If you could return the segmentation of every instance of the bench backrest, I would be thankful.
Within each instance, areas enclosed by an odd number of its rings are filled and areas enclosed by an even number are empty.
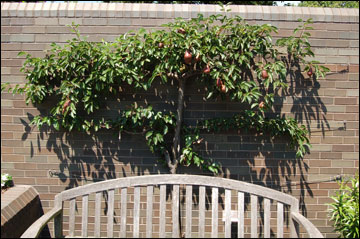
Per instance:
[[[194,219],[193,214],[193,190],[194,186],[198,187],[198,237],[205,237],[205,203],[206,191],[211,191],[211,237],[219,237],[218,225],[219,206],[219,189],[224,191],[224,237],[231,237],[231,222],[233,221],[231,208],[232,198],[237,198],[237,213],[236,217],[238,233],[238,237],[244,237],[244,216],[245,194],[250,196],[251,237],[258,238],[258,205],[259,197],[263,198],[263,237],[270,237],[271,202],[276,201],[277,221],[276,231],[277,237],[283,237],[284,219],[284,205],[289,207],[290,212],[298,212],[298,200],[294,197],[278,191],[249,183],[228,179],[214,177],[193,175],[172,175],[164,174],[160,175],[139,176],[123,178],[104,181],[83,186],[64,191],[55,197],[55,205],[62,206],[65,201],[69,201],[69,236],[74,236],[75,228],[76,200],[81,196],[81,236],[88,237],[89,213],[89,207],[94,213],[94,237],[107,236],[114,237],[114,206],[119,204],[120,212],[120,232],[119,237],[128,237],[127,230],[127,217],[129,193],[129,188],[133,188],[132,235],[134,237],[140,237],[140,213],[141,209],[140,200],[146,196],[146,216],[145,225],[146,237],[153,237],[153,205],[159,201],[159,228],[157,232],[160,237],[166,237],[166,186],[170,185],[171,192],[172,237],[179,237],[180,225],[179,226],[180,186],[185,185],[185,237],[191,237]],[[107,208],[106,213],[106,223],[101,220],[102,197],[104,192],[107,196],[105,203]],[[291,236],[296,237],[296,229],[293,221],[289,220]],[[90,207],[89,198],[91,194],[95,194],[95,200],[94,207]],[[155,197],[154,187],[159,187],[160,197]],[[115,200],[115,189],[120,191],[120,200]],[[55,226],[55,234],[59,235],[62,226]],[[101,226],[106,225],[106,235],[101,234]]]

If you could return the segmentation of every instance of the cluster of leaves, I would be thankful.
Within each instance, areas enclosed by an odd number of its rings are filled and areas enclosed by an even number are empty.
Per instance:
[[[2,190],[3,188],[7,188],[13,186],[12,176],[6,173],[2,173],[1,176],[1,186]]]
[[[206,99],[227,98],[247,104],[253,110],[246,113],[244,120],[228,119],[222,123],[231,127],[254,128],[259,131],[269,130],[273,135],[286,134],[291,136],[294,147],[298,147],[298,156],[302,158],[308,145],[307,132],[292,119],[267,120],[259,114],[272,108],[274,93],[287,87],[286,76],[288,70],[272,42],[272,34],[277,32],[277,28],[268,24],[260,25],[248,25],[239,15],[232,18],[219,14],[204,18],[200,13],[197,18],[186,21],[180,18],[173,22],[162,25],[168,29],[149,32],[142,28],[137,32],[130,32],[120,37],[113,44],[103,41],[99,43],[89,42],[81,38],[76,25],[72,25],[72,31],[77,35],[63,47],[53,43],[51,48],[44,58],[36,58],[24,52],[18,54],[25,55],[26,59],[21,71],[25,73],[27,81],[24,86],[17,85],[13,88],[2,84],[2,91],[7,88],[14,93],[26,93],[26,103],[40,104],[50,97],[54,97],[56,103],[47,116],[38,115],[30,122],[40,128],[44,125],[51,126],[55,129],[76,130],[85,132],[96,131],[102,128],[116,128],[119,132],[143,129],[146,134],[146,140],[152,152],[164,153],[170,151],[164,136],[173,134],[177,118],[171,113],[154,112],[151,107],[144,108],[135,106],[130,110],[122,112],[117,120],[96,117],[97,111],[111,98],[117,98],[121,93],[121,86],[127,84],[136,89],[148,90],[155,81],[166,84],[169,80],[193,80],[206,89]],[[293,33],[302,30],[301,38],[289,37],[278,41],[278,45],[286,47],[293,58],[299,59],[302,64],[314,67],[316,76],[324,76],[328,68],[319,67],[317,62],[306,62],[304,56],[313,56],[308,41],[308,21]],[[182,153],[179,159],[184,165],[194,165],[217,173],[218,165],[210,160],[205,160],[196,153],[193,146],[199,140],[197,134],[186,132],[182,135]],[[215,131],[215,120],[210,120],[201,126]],[[184,53],[191,54],[189,62],[184,61]]]
[[[221,165],[217,162],[210,158],[205,159],[205,158],[200,155],[195,149],[196,146],[202,143],[203,139],[200,135],[198,128],[192,129],[189,127],[184,126],[186,127],[183,127],[183,140],[184,144],[182,149],[182,153],[180,159],[180,163],[185,166],[195,165],[196,166],[204,170],[204,171],[208,171],[216,174],[219,172]]]
[[[294,36],[300,31],[300,37],[291,36],[278,39],[276,44],[283,47],[287,47],[287,53],[289,54],[290,62],[293,58],[292,65],[301,63],[305,66],[304,71],[309,72],[309,70],[313,71],[312,68],[314,68],[315,72],[315,80],[321,77],[325,77],[326,73],[330,70],[326,67],[319,65],[319,61],[314,60],[310,61],[305,60],[306,57],[314,57],[315,55],[311,49],[311,46],[308,39],[311,36],[310,33],[304,30],[313,30],[313,27],[307,25],[314,23],[311,18],[304,22],[304,23],[293,30]],[[298,19],[298,20],[302,22],[302,19]]]
[[[217,132],[233,130],[244,130],[245,132],[252,131],[268,133],[273,137],[289,137],[291,149],[296,149],[296,157],[302,157],[310,150],[311,145],[307,137],[308,133],[305,126],[299,126],[296,120],[292,118],[278,118],[272,119],[265,117],[260,113],[249,110],[245,110],[245,111],[230,118],[217,118],[200,121],[197,126],[193,131],[195,135],[199,135],[199,132],[203,131],[208,132]]]
[[[335,231],[339,232],[343,238],[359,238],[359,174],[349,180],[342,180],[338,182],[340,187],[339,191],[336,192],[336,196],[330,197],[335,201],[329,204],[331,207],[330,212],[331,216],[330,220],[334,222]],[[351,184],[351,186],[348,185]]]
[[[357,1],[302,1],[297,5],[300,7],[319,7],[336,8],[359,8],[359,2]]]
[[[151,105],[145,108],[141,106],[139,108],[136,103],[130,108],[132,109],[122,111],[121,115],[115,120],[112,120],[111,124],[113,129],[116,129],[119,133],[119,138],[121,138],[121,132],[130,133],[140,133],[145,134],[145,138],[148,146],[153,153],[158,152],[162,154],[166,149],[167,151],[168,146],[164,138],[169,134],[167,133],[172,133],[175,126],[176,118],[172,112],[164,113],[159,111],[155,112]]]

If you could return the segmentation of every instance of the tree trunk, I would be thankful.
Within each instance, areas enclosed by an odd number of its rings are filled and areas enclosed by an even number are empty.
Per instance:
[[[179,78],[178,99],[177,112],[177,116],[175,132],[173,140],[172,153],[172,165],[170,168],[170,173],[172,174],[176,174],[176,172],[180,158],[180,153],[181,145],[180,147],[181,137],[181,131],[183,119],[184,98],[184,93],[186,80],[181,78]]]

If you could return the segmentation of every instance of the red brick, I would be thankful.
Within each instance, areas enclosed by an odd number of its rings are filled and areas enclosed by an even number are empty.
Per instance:
[[[319,184],[319,189],[338,189],[339,187],[339,185],[335,182],[323,182]]]
[[[2,162],[24,162],[24,156],[22,155],[8,155],[2,154]]]
[[[331,161],[320,159],[322,160],[311,160],[310,163],[310,167],[331,167]]]
[[[359,99],[356,98],[335,98],[335,105],[353,105],[357,104],[357,100]]]
[[[354,73],[359,73],[359,65],[349,65],[349,72]]]
[[[333,151],[336,152],[353,152],[354,150],[354,145],[333,145]]]
[[[348,120],[352,121],[357,120],[357,115],[359,114],[352,114],[348,113],[346,114],[334,114],[334,118],[332,119],[337,120]]]
[[[13,139],[13,132],[1,132],[1,139]]]

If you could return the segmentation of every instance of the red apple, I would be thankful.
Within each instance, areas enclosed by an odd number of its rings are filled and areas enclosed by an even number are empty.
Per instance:
[[[178,33],[185,34],[187,32],[182,28],[181,28],[177,30]]]
[[[226,86],[223,84],[221,87],[221,91],[222,93],[226,93]]]
[[[184,60],[186,64],[190,64],[192,60],[192,54],[187,50],[184,55]]]
[[[265,107],[265,103],[262,101],[261,103],[260,101],[259,108],[264,108]]]
[[[210,73],[210,69],[209,65],[208,65],[204,68],[203,73],[208,74]]]
[[[158,45],[159,48],[163,48],[164,47],[164,43],[160,42]]]
[[[71,102],[71,100],[69,99],[64,103],[62,113],[64,114],[65,111],[68,106],[69,108],[69,106]]]
[[[311,77],[313,73],[313,71],[311,67],[310,68],[307,73],[308,76]]]
[[[262,70],[261,75],[263,79],[267,79],[269,76],[268,77],[268,72],[266,70]]]

